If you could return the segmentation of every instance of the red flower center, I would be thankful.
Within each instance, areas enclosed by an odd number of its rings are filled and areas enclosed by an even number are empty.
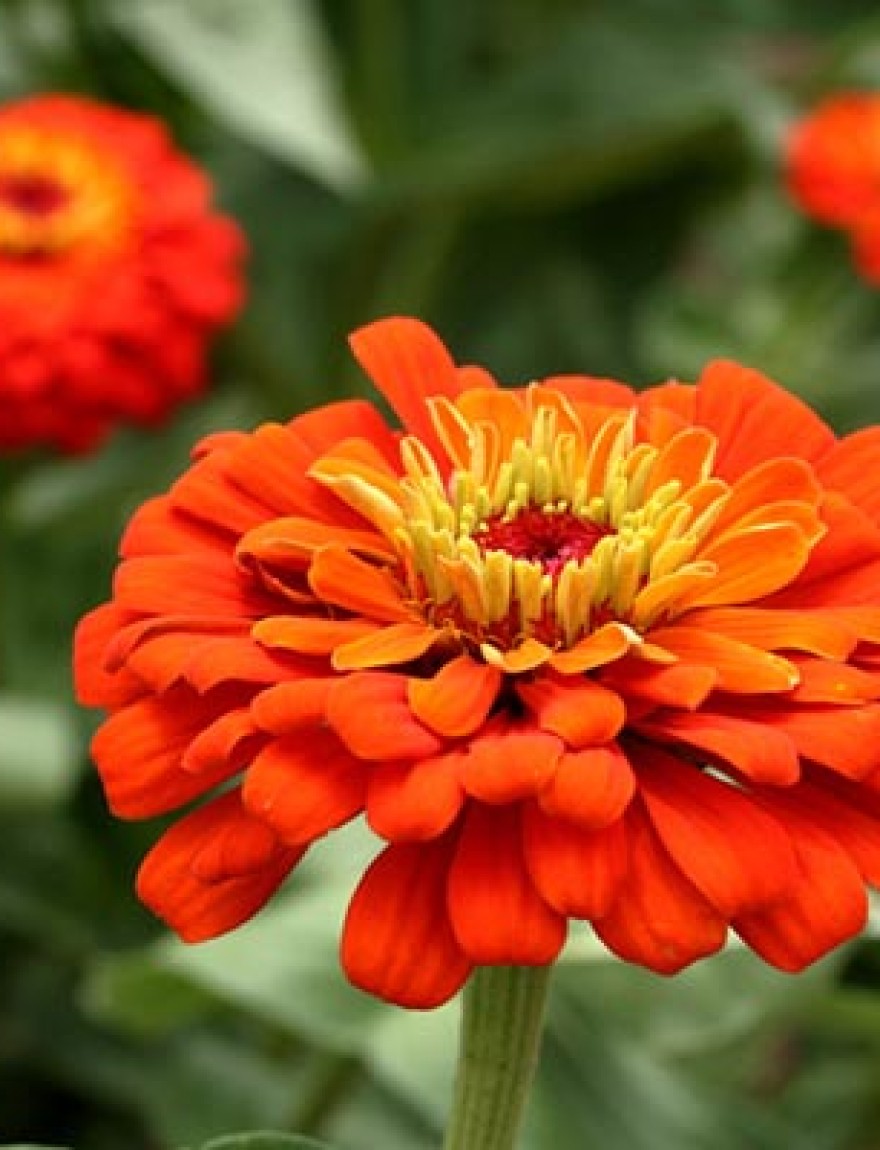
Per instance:
[[[580,561],[591,555],[600,539],[611,532],[607,529],[567,511],[554,512],[536,508],[523,508],[510,520],[498,515],[489,519],[484,527],[473,536],[483,553],[490,551],[505,551],[513,557],[539,563],[546,572],[555,578],[569,560]]]
[[[0,179],[0,202],[19,212],[29,216],[42,217],[49,215],[67,205],[70,199],[70,192],[53,179],[40,175],[11,175]]]

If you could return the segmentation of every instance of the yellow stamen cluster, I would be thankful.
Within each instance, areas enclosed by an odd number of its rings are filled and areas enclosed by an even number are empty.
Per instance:
[[[613,617],[640,630],[673,611],[677,600],[715,575],[715,564],[694,558],[726,502],[728,485],[710,476],[716,443],[703,429],[687,428],[662,447],[635,442],[635,412],[609,416],[588,439],[575,410],[557,394],[554,406],[543,405],[537,388],[526,398],[527,434],[514,436],[505,452],[496,426],[487,422],[466,422],[454,406],[443,399],[432,403],[438,430],[457,465],[447,484],[421,441],[411,437],[403,440],[402,520],[393,533],[414,597],[426,599],[435,617],[456,617],[486,637],[505,636],[511,644],[533,634],[557,647],[570,647],[600,622]],[[566,514],[582,521],[586,530],[599,529],[590,555],[564,562],[552,573],[542,561],[487,547],[480,541],[492,522],[511,523],[531,508],[549,517]]]
[[[47,255],[66,250],[87,238],[90,245],[101,247],[116,244],[128,225],[131,214],[132,190],[119,172],[77,141],[47,134],[44,130],[18,127],[6,129],[0,137],[0,194],[0,224],[0,252],[18,256]],[[27,204],[27,195],[16,196],[15,190],[40,186],[53,194],[53,201],[43,209],[35,209]]]

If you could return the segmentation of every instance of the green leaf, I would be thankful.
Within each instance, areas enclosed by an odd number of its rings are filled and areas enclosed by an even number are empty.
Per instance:
[[[156,67],[168,73],[227,126],[280,159],[297,164],[315,178],[341,191],[363,182],[366,168],[337,96],[332,57],[316,12],[309,0],[265,0],[245,5],[233,0],[190,0],[184,5],[175,0],[152,0],[148,3],[111,5],[109,15],[119,30],[148,54]]]
[[[0,696],[0,807],[6,811],[21,811],[57,806],[69,796],[78,777],[77,743],[70,714],[63,705],[50,699],[25,697],[6,694]]]
[[[266,1132],[255,1132],[225,1136],[204,1144],[198,1150],[333,1150],[329,1143],[296,1135],[289,1135]]]

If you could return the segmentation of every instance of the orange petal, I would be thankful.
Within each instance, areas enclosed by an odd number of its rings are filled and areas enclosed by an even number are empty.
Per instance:
[[[403,622],[390,625],[339,646],[334,650],[331,661],[335,671],[345,671],[407,663],[419,658],[444,636],[441,632],[421,622]]]
[[[639,642],[639,636],[629,628],[621,624],[612,622],[604,625],[578,642],[568,650],[553,653],[550,660],[551,667],[560,673],[577,675],[615,661],[625,655],[634,644]]]
[[[842,492],[875,522],[880,522],[880,486],[877,482],[877,476],[880,471],[880,426],[863,429],[838,441],[817,463],[817,474],[827,487]]]
[[[801,609],[811,607],[823,609],[871,605],[876,606],[880,597],[880,530],[869,517],[836,493],[827,493],[822,505],[822,517],[830,530],[812,549],[808,563],[795,583],[774,596],[773,605]]]
[[[465,653],[447,663],[430,679],[408,679],[407,696],[412,711],[425,726],[446,737],[464,737],[472,734],[483,725],[495,701],[502,682],[502,674],[496,667],[475,661]]]
[[[538,804],[548,815],[576,824],[582,829],[591,831],[602,828],[618,820],[632,799],[636,786],[636,780],[627,757],[615,742],[605,746],[592,748],[578,752],[566,752],[560,761],[552,781],[538,796]]]
[[[122,706],[136,698],[145,691],[144,683],[124,668],[109,674],[105,666],[105,652],[115,636],[131,617],[111,602],[94,609],[82,618],[76,628],[74,639],[73,670],[77,702],[84,706],[113,708]]]
[[[821,764],[849,778],[862,779],[880,766],[880,704],[847,707],[811,705],[782,710],[767,710],[761,715],[762,722],[790,738],[802,757]]]
[[[499,722],[485,730],[470,743],[468,754],[461,763],[459,777],[462,787],[472,796],[490,804],[505,804],[539,793],[551,779],[564,749],[562,741],[553,735],[523,727],[517,728]]]
[[[687,624],[763,650],[784,650],[804,651],[835,660],[846,659],[858,642],[858,632],[843,618],[831,611],[770,608],[718,607],[694,611],[687,616]]]
[[[763,906],[784,896],[797,880],[798,872],[790,840],[783,826],[762,810],[745,792],[703,773],[697,766],[653,748],[641,747],[637,758],[640,790],[656,832],[675,864],[721,915],[727,918]]]
[[[387,848],[370,866],[357,888],[349,906],[342,935],[341,962],[352,984],[386,1001],[414,1009],[428,1009],[444,1004],[463,986],[472,968],[450,929],[445,903],[451,844],[444,840],[426,845],[395,844]]]
[[[416,719],[410,708],[407,696],[407,678],[390,672],[368,671],[352,673],[336,681],[329,695],[326,713],[327,721],[353,753],[360,758],[368,760],[398,760],[426,758],[438,754],[444,743]]]
[[[251,587],[243,578],[229,557],[205,552],[170,556],[149,556],[125,560],[117,569],[114,579],[114,596],[120,608],[148,614],[216,616],[222,618],[255,619],[271,612],[273,603],[266,595]]]
[[[732,486],[719,516],[714,522],[710,538],[716,538],[745,517],[756,511],[780,502],[790,501],[813,506],[819,501],[821,490],[812,467],[801,459],[784,456],[764,460],[739,477]]]
[[[874,886],[880,886],[880,797],[860,784],[854,784],[835,776],[820,775],[816,771],[816,782],[804,782],[793,792],[785,793],[781,817],[791,807],[808,817],[814,824],[834,838],[838,844],[853,860],[864,880]],[[773,814],[780,800],[776,795],[766,799],[769,809]]]
[[[811,821],[788,810],[785,816],[800,869],[800,880],[786,898],[766,908],[738,917],[733,924],[741,938],[768,963],[788,972],[797,972],[861,930],[867,918],[868,904],[861,877],[852,860],[830,835],[816,827]]]
[[[561,950],[566,934],[566,920],[540,898],[524,862],[519,811],[512,809],[490,809],[477,804],[468,812],[449,876],[448,907],[454,933],[462,949],[474,963],[490,965],[544,965],[553,961]]]
[[[685,427],[672,436],[663,446],[651,470],[649,479],[644,492],[644,499],[648,498],[657,490],[668,482],[678,480],[682,485],[682,490],[687,490],[708,478],[716,445],[715,436],[705,429],[698,427]]]
[[[682,597],[678,602],[677,609],[704,606],[721,606],[750,602],[779,590],[795,580],[805,566],[810,555],[810,543],[799,528],[787,523],[780,523],[729,534],[699,554],[700,561],[712,561],[719,569],[714,579]]]
[[[577,748],[604,744],[616,736],[624,724],[626,712],[622,699],[614,692],[596,682],[585,678],[575,681],[542,677],[517,683],[516,692],[529,710],[533,712],[541,729],[559,735],[569,746]]]
[[[235,553],[237,559],[245,564],[250,560],[257,560],[282,568],[305,568],[316,551],[330,544],[337,544],[352,552],[378,559],[393,560],[396,554],[388,541],[374,531],[324,523],[302,517],[284,517],[260,524],[245,534],[238,543]]]
[[[694,961],[720,950],[726,940],[726,923],[705,898],[680,872],[668,855],[643,811],[634,804],[626,815],[629,863],[627,872],[609,912],[593,925],[596,932],[608,948],[622,958],[663,974],[673,974]]]
[[[382,622],[413,621],[413,614],[404,604],[405,591],[387,570],[379,568],[356,557],[342,547],[328,546],[316,555],[309,570],[308,581],[316,596],[324,602]]]
[[[770,458],[795,455],[809,461],[818,460],[835,442],[834,434],[807,405],[759,373],[730,361],[718,360],[707,365],[698,382],[695,415],[696,421],[712,430],[720,442],[715,467],[716,474],[727,480],[735,479],[753,466]]]
[[[723,713],[703,711],[692,713],[665,711],[653,714],[649,720],[639,720],[635,729],[647,736],[675,744],[682,744],[704,753],[709,762],[719,760],[732,766],[754,782],[772,785],[787,786],[797,781],[800,774],[800,762],[794,740],[784,732],[767,725],[762,714],[758,721]]]
[[[142,901],[186,942],[199,942],[221,935],[246,921],[262,907],[305,852],[278,847],[268,852],[264,827],[241,808],[238,791],[230,791],[193,812],[167,830],[144,859],[137,876],[137,892]],[[245,862],[254,869],[220,878],[224,865],[233,865],[233,871],[241,872]],[[214,845],[219,836],[223,845]],[[211,876],[203,879],[198,871]]]
[[[331,678],[299,679],[278,684],[260,693],[251,703],[251,714],[257,727],[270,734],[283,735],[320,724],[323,720],[330,691],[335,680]]]
[[[309,616],[282,615],[264,618],[255,624],[251,631],[252,638],[266,647],[289,651],[304,655],[328,655],[344,644],[374,633],[382,629],[380,624],[360,619],[333,619]]]
[[[817,659],[798,659],[797,664],[800,680],[798,687],[792,692],[791,699],[798,703],[823,703],[850,705],[880,700],[880,674],[866,672],[843,663]]]
[[[366,790],[366,772],[363,764],[352,757],[336,737],[325,728],[317,727],[271,741],[256,757],[245,775],[242,791],[242,800],[247,810],[270,826],[284,843],[291,846],[306,844],[348,821],[363,808]]]
[[[235,773],[237,764],[225,762],[205,773],[193,774],[182,769],[182,758],[190,742],[217,717],[217,709],[201,703],[195,693],[179,687],[161,697],[140,700],[111,715],[99,729],[92,740],[91,751],[101,777],[108,803],[113,813],[122,818],[138,819],[155,816],[179,807]]]
[[[587,830],[564,820],[550,817],[532,803],[524,808],[524,852],[529,873],[543,899],[560,914],[585,919],[599,918],[607,914],[627,869],[626,837],[623,824],[618,822],[600,830]]]
[[[219,551],[228,555],[233,533],[196,520],[176,506],[169,496],[163,495],[146,500],[136,511],[125,528],[120,545],[120,555],[125,558],[150,555],[185,553],[203,550]],[[242,526],[249,525],[253,520],[252,514],[242,518]]]
[[[453,400],[462,390],[463,384],[452,358],[444,345],[429,327],[417,320],[404,317],[390,317],[362,327],[350,337],[350,344],[355,357],[400,418],[405,428],[420,439],[433,454],[440,448],[425,401],[429,396],[444,395]]]
[[[757,694],[768,692],[790,691],[798,682],[797,669],[790,661],[719,634],[682,624],[676,624],[667,628],[655,628],[649,633],[651,642],[665,649],[687,663],[711,667],[717,672],[717,687],[730,693]]]
[[[439,837],[455,820],[465,800],[458,776],[464,751],[456,751],[411,763],[385,763],[369,772],[366,819],[377,834],[389,841],[422,841]]]
[[[307,474],[313,463],[340,443],[354,439],[368,441],[375,451],[391,463],[396,457],[395,437],[374,407],[363,400],[348,400],[316,408],[297,417],[284,427],[272,423],[261,427],[230,455],[224,465],[233,489],[258,499],[266,509],[250,526],[281,515],[301,515],[344,526],[363,528],[363,520]]]
[[[249,762],[257,748],[261,745],[260,732],[254,723],[249,708],[238,708],[221,715],[192,740],[184,752],[181,761],[182,770],[194,773],[230,769],[239,771]]]
[[[629,701],[640,700],[657,705],[696,710],[706,699],[717,684],[718,674],[714,668],[682,663],[662,664],[649,663],[637,657],[628,657],[604,669],[601,676],[601,682]]]
[[[509,674],[520,674],[533,670],[549,661],[552,655],[551,648],[530,637],[522,641],[515,649],[502,651],[488,643],[482,643],[480,651],[487,663]]]

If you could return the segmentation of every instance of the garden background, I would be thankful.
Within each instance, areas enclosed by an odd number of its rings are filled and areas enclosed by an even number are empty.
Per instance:
[[[880,294],[857,278],[844,239],[801,218],[781,185],[781,151],[788,127],[823,95],[844,88],[880,89],[880,15],[874,0],[45,0],[0,2],[0,99],[50,90],[76,92],[157,115],[214,180],[219,202],[248,235],[248,306],[215,349],[212,390],[158,431],[123,432],[85,459],[30,455],[0,460],[3,489],[0,572],[0,1140],[97,1150],[194,1149],[230,1130],[299,1130],[351,1150],[426,1150],[439,1144],[455,1053],[456,1005],[426,1015],[389,1008],[350,989],[337,966],[336,939],[347,896],[371,843],[356,827],[316,850],[270,908],[234,935],[191,949],[171,940],[133,898],[132,874],[158,827],[122,824],[109,817],[86,748],[97,718],[74,707],[69,678],[70,634],[79,615],[107,596],[119,534],[131,510],[182,471],[192,443],[207,431],[287,418],[317,402],[369,391],[344,344],[347,332],[378,315],[406,312],[431,321],[462,361],[481,362],[510,383],[564,371],[613,376],[640,385],[674,376],[691,380],[708,358],[727,355],[761,369],[807,399],[841,431],[880,420]],[[735,948],[670,981],[624,965],[577,932],[555,977],[544,1054],[524,1141],[524,1150],[788,1150],[876,1150],[880,1145],[880,915],[864,938],[797,978],[779,974]]]

